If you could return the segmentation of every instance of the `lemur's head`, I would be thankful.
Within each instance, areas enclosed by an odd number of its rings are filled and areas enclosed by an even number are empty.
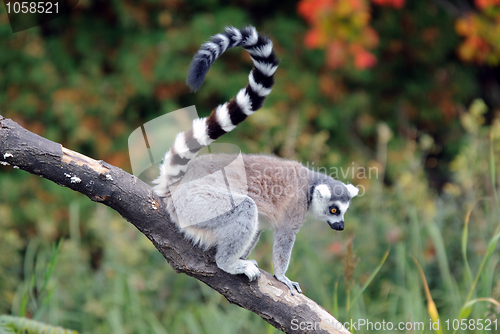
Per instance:
[[[314,216],[319,219],[324,219],[329,224],[332,229],[340,231],[344,230],[344,215],[349,207],[351,199],[358,194],[359,189],[351,184],[345,184],[340,181],[328,177],[322,180],[319,180],[312,185],[310,191],[310,208]]]

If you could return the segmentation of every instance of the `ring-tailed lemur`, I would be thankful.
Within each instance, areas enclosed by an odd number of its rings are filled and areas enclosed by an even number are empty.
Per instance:
[[[156,193],[164,198],[168,211],[185,236],[206,249],[216,246],[216,262],[219,268],[231,274],[245,274],[251,281],[261,276],[256,261],[246,259],[258,240],[261,232],[258,220],[259,213],[267,217],[274,232],[273,261],[275,277],[288,286],[294,295],[294,289],[301,293],[299,284],[291,281],[285,276],[296,234],[303,223],[306,213],[309,209],[316,217],[324,220],[335,230],[344,230],[344,215],[353,197],[357,195],[358,189],[352,185],[347,185],[326,175],[309,170],[297,162],[284,160],[274,156],[258,155],[243,155],[243,172],[236,175],[227,175],[232,181],[230,192],[228,183],[209,175],[214,171],[223,169],[233,159],[227,155],[203,155],[194,159],[200,149],[231,130],[261,107],[274,82],[273,77],[279,62],[274,53],[271,40],[261,35],[252,26],[241,30],[229,26],[225,31],[214,36],[200,48],[192,60],[186,82],[195,92],[202,84],[206,74],[213,63],[227,49],[240,46],[250,53],[254,66],[249,75],[249,84],[239,91],[236,97],[214,109],[208,117],[194,120],[190,131],[178,133],[174,144],[166,154],[154,189]],[[186,179],[202,181],[184,183]],[[227,210],[229,201],[233,205]]]

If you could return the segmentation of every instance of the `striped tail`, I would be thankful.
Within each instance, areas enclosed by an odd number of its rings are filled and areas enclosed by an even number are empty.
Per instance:
[[[274,83],[274,74],[278,66],[279,61],[274,54],[272,41],[266,37],[259,35],[254,27],[248,27],[241,30],[233,27],[229,27],[223,32],[211,37],[209,41],[203,44],[194,57],[190,65],[187,81],[188,86],[194,91],[200,88],[208,71],[217,58],[229,48],[240,46],[250,53],[254,66],[249,75],[249,84],[237,93],[236,97],[214,109],[208,117],[193,120],[192,128],[186,132],[182,132],[177,135],[174,144],[166,154],[160,169],[160,177],[153,182],[157,184],[154,189],[158,195],[165,196],[168,192],[168,186],[180,180],[187,170],[188,162],[193,159],[201,148],[208,145],[221,136],[230,131],[261,107],[265,98],[269,94]]]

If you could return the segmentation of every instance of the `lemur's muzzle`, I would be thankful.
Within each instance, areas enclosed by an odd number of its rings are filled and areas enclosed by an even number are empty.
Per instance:
[[[344,229],[344,221],[341,221],[339,222],[332,223],[328,222],[328,223],[332,229],[339,231],[345,230]]]

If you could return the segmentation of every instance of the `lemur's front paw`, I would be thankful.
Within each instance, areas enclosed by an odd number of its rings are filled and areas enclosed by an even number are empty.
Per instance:
[[[275,274],[275,278],[279,281],[283,283],[287,286],[288,286],[292,295],[296,294],[295,293],[294,291],[295,289],[300,293],[302,293],[302,291],[300,288],[299,284],[296,282],[292,281],[285,276],[276,276]]]
[[[257,267],[257,262],[254,260],[244,260],[245,262],[244,274],[249,278],[249,281],[252,281],[260,277],[261,274],[259,269]]]
[[[258,266],[258,264],[256,260],[250,259],[251,260],[247,260],[253,263],[257,268]]]

